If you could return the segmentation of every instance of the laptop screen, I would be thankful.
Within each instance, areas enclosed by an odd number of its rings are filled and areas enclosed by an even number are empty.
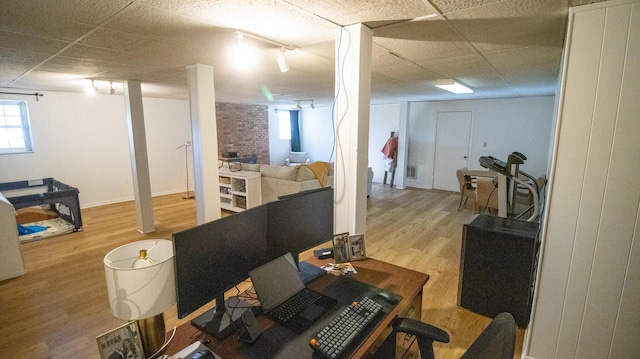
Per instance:
[[[302,290],[305,286],[294,263],[292,253],[288,253],[248,272],[263,310],[266,312],[276,307],[298,292]]]

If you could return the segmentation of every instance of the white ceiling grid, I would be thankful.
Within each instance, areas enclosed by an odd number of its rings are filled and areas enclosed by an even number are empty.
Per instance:
[[[568,7],[596,0],[525,0],[326,0],[131,0],[0,0],[0,89],[47,91],[82,91],[90,79],[121,82],[129,78],[142,81],[144,95],[171,98],[188,98],[185,66],[196,62],[214,66],[216,101],[262,104],[294,105],[296,99],[314,98],[317,105],[330,104],[334,96],[334,37],[340,26],[362,23],[374,30],[371,85],[372,103],[497,97],[552,95],[556,88]],[[226,50],[235,43],[235,31],[258,36],[296,49],[285,53],[291,71],[280,74],[275,59],[281,50],[278,45],[245,37],[246,41],[259,47],[259,66],[254,73],[241,75],[230,64]],[[474,94],[454,97],[432,85],[439,78],[454,78],[474,88]],[[265,86],[274,94],[273,103],[263,94]]]

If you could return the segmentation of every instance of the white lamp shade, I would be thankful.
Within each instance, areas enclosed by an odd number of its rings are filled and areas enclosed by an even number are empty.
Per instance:
[[[173,246],[170,240],[152,239],[130,243],[114,249],[105,256],[104,263],[107,287],[111,311],[115,317],[126,320],[135,320],[149,318],[162,313],[176,303],[175,292],[175,281],[173,257]],[[140,250],[146,250],[149,261],[142,267],[134,268],[134,264],[139,260]]]

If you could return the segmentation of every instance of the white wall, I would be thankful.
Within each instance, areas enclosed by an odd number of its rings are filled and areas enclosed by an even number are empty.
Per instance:
[[[32,96],[11,96],[11,98],[27,100],[34,146],[34,153],[0,155],[0,182],[6,182],[51,177],[78,188],[81,206],[86,207],[133,199],[133,191],[126,117],[123,95],[99,95],[89,96],[82,93],[44,92],[44,96],[37,100]],[[190,138],[190,129],[188,101],[149,98],[143,100],[152,192],[154,195],[186,191],[185,151],[175,149]]]
[[[535,177],[547,173],[549,148],[551,144],[551,133],[554,109],[554,96],[542,97],[428,102],[418,102],[410,103],[408,128],[409,136],[407,164],[417,166],[417,179],[406,179],[405,184],[412,187],[425,188],[432,188],[432,179],[435,156],[435,145],[437,113],[441,111],[471,111],[473,114],[470,153],[468,169],[482,169],[478,162],[479,157],[490,155],[506,161],[508,154],[517,151],[527,155],[527,161],[519,168]]]
[[[558,133],[549,187],[549,195],[542,235],[543,249],[530,330],[524,344],[523,353],[537,359],[556,358],[638,358],[640,350],[638,331],[640,324],[640,203],[640,160],[640,130],[638,94],[640,90],[640,2],[636,0],[619,0],[571,8],[558,115]]]

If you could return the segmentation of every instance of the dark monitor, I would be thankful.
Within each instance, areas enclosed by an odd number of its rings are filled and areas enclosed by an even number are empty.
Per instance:
[[[176,279],[177,312],[179,318],[183,318],[214,299],[217,307],[212,311],[207,312],[192,321],[193,325],[210,334],[224,338],[234,330],[232,323],[238,321],[245,308],[250,306],[234,297],[228,299],[225,306],[224,293],[248,278],[249,271],[267,262],[267,206],[259,206],[173,234],[174,256]],[[233,318],[228,317],[230,312]]]
[[[334,230],[334,190],[330,186],[318,189],[311,190],[280,197],[278,201],[268,203],[268,254],[270,261],[291,251],[297,263],[299,263],[298,253],[323,244],[333,238]],[[306,281],[325,271],[318,272],[315,268],[305,265],[299,267]],[[305,273],[309,269],[313,273]]]

